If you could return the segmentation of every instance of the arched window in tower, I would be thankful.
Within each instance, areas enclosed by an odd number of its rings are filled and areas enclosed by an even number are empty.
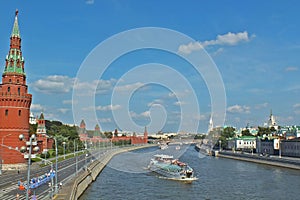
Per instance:
[[[10,87],[8,87],[7,90],[7,92],[10,92]]]
[[[8,116],[8,109],[6,109],[5,112],[5,116]]]
[[[20,88],[18,88],[18,95],[20,95]]]
[[[17,83],[19,83],[19,79],[17,79]]]
[[[9,83],[13,82],[11,81],[13,80],[9,79]]]
[[[21,116],[21,110],[18,111],[19,116]]]

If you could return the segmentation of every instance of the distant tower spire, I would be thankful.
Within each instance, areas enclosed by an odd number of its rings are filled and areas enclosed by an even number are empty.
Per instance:
[[[276,126],[276,123],[274,115],[272,113],[272,108],[270,111],[270,115],[269,119],[268,124],[269,127]]]

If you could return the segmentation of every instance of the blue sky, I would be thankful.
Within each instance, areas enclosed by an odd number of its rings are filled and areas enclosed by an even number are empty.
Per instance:
[[[203,75],[199,74],[188,61],[179,56],[192,56],[205,50],[209,54],[203,59],[211,59],[211,66],[215,66],[220,75],[226,95],[226,116],[224,124],[239,127],[262,125],[267,121],[271,108],[279,125],[299,125],[300,113],[300,87],[299,74],[300,52],[299,29],[300,25],[298,9],[300,5],[298,1],[200,1],[140,1],[136,0],[126,1],[83,0],[79,1],[33,1],[29,2],[13,1],[1,1],[0,14],[0,48],[1,70],[4,70],[5,57],[9,49],[9,38],[12,30],[15,8],[19,10],[19,23],[22,40],[22,49],[25,60],[25,69],[29,91],[33,96],[31,111],[37,115],[43,111],[46,118],[50,120],[59,120],[65,123],[80,124],[80,119],[84,118],[89,129],[93,129],[97,122],[103,130],[112,130],[116,128],[123,130],[133,129],[138,132],[142,132],[144,126],[149,126],[149,131],[154,133],[160,130],[167,131],[194,131],[194,125],[199,124],[198,132],[206,132],[210,117],[219,116],[217,108],[213,114],[210,86]],[[98,77],[83,81],[77,78],[84,72],[84,61],[88,62],[92,52],[97,52],[97,47],[110,38],[123,32],[144,27],[157,27],[175,31],[187,35],[195,41],[185,42],[174,41],[178,54],[156,49],[146,49],[137,50],[121,55],[111,63],[100,78],[101,59],[128,44],[124,43],[117,44],[98,56],[93,65],[93,73],[90,77]],[[80,99],[74,99],[73,86],[81,89]],[[124,124],[126,116],[122,112],[128,113],[131,123],[137,125],[132,127]],[[89,98],[94,99],[94,104],[84,105],[79,102]],[[97,114],[95,118],[89,116],[90,109]],[[169,39],[163,40],[157,35],[159,43],[166,43]],[[173,76],[168,74],[173,68],[178,74]],[[129,101],[123,92],[131,91]],[[197,107],[189,100],[196,97]],[[145,84],[143,80],[151,80],[153,77],[154,82]],[[143,41],[143,34],[135,39]],[[136,74],[134,69],[144,69]],[[169,81],[166,86],[161,83],[165,80]],[[74,117],[74,107],[77,112]]]

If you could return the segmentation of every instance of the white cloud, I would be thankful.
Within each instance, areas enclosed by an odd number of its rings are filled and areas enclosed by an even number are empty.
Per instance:
[[[250,107],[248,106],[242,105],[244,106],[238,105],[234,105],[227,108],[227,110],[228,112],[233,113],[248,113],[246,114],[250,113]]]
[[[112,122],[111,118],[102,118],[98,119],[100,123],[111,123]]]
[[[218,48],[217,51],[216,51],[212,54],[215,56],[222,53],[224,50],[224,48]]]
[[[202,49],[207,46],[220,45],[227,45],[231,46],[236,45],[242,42],[246,42],[250,41],[250,39],[255,37],[254,33],[250,38],[247,31],[243,31],[245,32],[233,33],[229,32],[226,34],[222,35],[218,35],[216,39],[214,40],[209,40],[202,42],[196,41],[198,42],[192,42],[186,45],[180,45],[178,51],[180,53],[188,54],[194,51]]]
[[[83,111],[89,111],[93,110],[104,111],[109,111],[121,109],[121,105],[108,105],[104,106],[99,106],[93,107],[93,106],[82,108]]]
[[[177,106],[185,105],[186,103],[182,101],[177,101],[173,104]]]
[[[150,111],[144,111],[146,112],[142,112],[140,115],[144,117],[150,117]]]
[[[89,5],[93,5],[94,4],[94,0],[86,0],[85,3]]]
[[[57,75],[52,75],[42,79],[38,80],[30,85],[34,90],[40,92],[48,94],[65,93],[71,92],[73,85],[75,79],[67,76]]]
[[[131,90],[137,89],[141,87],[145,86],[145,84],[140,82],[136,82],[136,83],[124,85],[119,86],[115,87],[115,91],[122,92],[133,91]]]
[[[300,108],[300,103],[296,103],[298,104],[294,104],[293,107],[294,108]]]
[[[148,107],[154,106],[158,104],[159,105],[161,105],[165,102],[163,100],[159,99],[155,99],[155,100],[147,104]]]
[[[66,105],[68,104],[72,105],[73,104],[77,104],[72,100],[63,100],[63,102],[62,103]]]
[[[252,88],[248,90],[250,93],[257,94],[267,93],[268,91],[264,89],[258,88]]]
[[[41,106],[43,105],[37,104],[31,104],[30,110],[33,111],[41,111],[45,109]]]
[[[250,40],[248,34],[248,32],[244,31],[245,32],[234,33],[228,32],[227,34],[223,35],[218,35],[216,40],[206,41],[204,42],[204,46],[213,45],[236,45],[241,42],[248,42]],[[253,34],[251,37],[255,37]]]
[[[293,107],[295,109],[294,112],[297,116],[298,115],[300,114],[300,103],[296,103],[298,104],[294,104]]]
[[[85,91],[83,95],[94,95],[95,93],[98,94],[103,94],[108,92],[111,91],[114,85],[117,81],[116,79],[105,80],[99,79],[101,80],[95,80],[88,82],[83,82],[77,81],[75,85],[74,84],[75,89],[79,90],[83,90]],[[95,89],[95,85],[96,87],[96,92]]]
[[[169,98],[176,98],[185,97],[191,93],[190,91],[186,89],[187,90],[185,90],[181,92],[169,92],[168,95]]]
[[[296,91],[300,90],[300,85],[298,84],[294,85],[291,85],[284,89],[284,91]]]
[[[96,110],[105,111],[117,110],[121,108],[121,105],[108,105],[104,106],[98,106],[97,105]]]
[[[97,94],[102,94],[107,92],[111,90],[112,90],[113,87],[117,81],[116,79],[111,79],[109,80],[98,80],[97,83]]]
[[[199,50],[204,48],[204,46],[199,42],[190,42],[189,44],[185,45],[180,45],[178,51],[180,53],[186,54],[190,54],[193,51]]]
[[[139,114],[133,111],[130,111],[130,116],[133,118],[139,119],[144,118],[142,119],[150,117],[150,111],[146,111]]]
[[[202,121],[209,119],[205,116],[207,115],[200,115],[200,114],[194,117],[196,118],[194,119]]]
[[[298,71],[298,67],[290,66],[288,67],[287,68],[286,66],[285,71]]]
[[[294,113],[298,115],[300,115],[300,110],[295,110]]]
[[[63,114],[65,114],[71,109],[63,108],[59,108],[58,111],[59,112]]]
[[[255,105],[255,109],[258,109],[265,108],[269,105],[266,101],[265,103]]]

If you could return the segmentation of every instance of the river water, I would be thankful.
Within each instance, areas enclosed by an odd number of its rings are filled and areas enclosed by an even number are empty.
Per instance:
[[[194,146],[182,145],[180,150],[175,150],[175,146],[171,146],[165,150],[161,150],[156,147],[142,149],[132,152],[125,153],[115,156],[94,182],[90,186],[81,197],[80,200],[92,200],[101,199],[105,200],[132,199],[167,199],[183,200],[196,199],[228,199],[232,200],[237,199],[280,199],[289,200],[300,199],[300,171],[235,160],[205,156],[197,152],[194,148]],[[161,154],[159,153],[170,154],[184,162],[188,163],[194,170],[196,175],[199,179],[191,184],[168,180],[159,178],[155,173],[147,171],[146,167],[151,157],[155,154]]]

